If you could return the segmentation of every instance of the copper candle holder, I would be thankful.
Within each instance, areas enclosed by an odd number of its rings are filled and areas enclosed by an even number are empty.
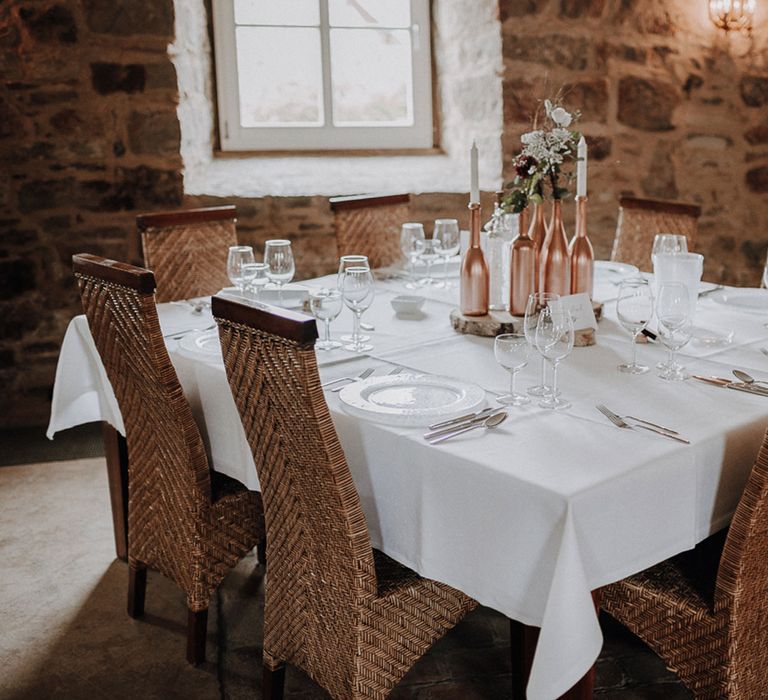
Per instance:
[[[571,281],[571,294],[586,293],[592,298],[593,294],[594,264],[594,252],[593,247],[587,235],[587,196],[576,197],[576,232],[569,245]]]
[[[470,215],[470,242],[462,263],[460,281],[460,310],[466,316],[481,316],[488,314],[489,298],[489,271],[480,244],[481,210],[480,204],[472,201],[469,205]]]

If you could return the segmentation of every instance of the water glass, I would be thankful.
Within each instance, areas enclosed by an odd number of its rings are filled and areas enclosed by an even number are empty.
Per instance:
[[[539,313],[553,302],[559,300],[559,295],[555,293],[536,292],[530,295],[527,302],[524,321],[524,331],[530,345],[534,348],[536,347],[535,338],[535,334],[538,321]],[[527,393],[532,396],[541,397],[551,394],[552,388],[546,384],[546,363],[543,354],[541,357],[541,379],[540,384],[528,388]]]
[[[242,266],[242,275],[245,281],[244,288],[246,294],[251,298],[258,299],[260,290],[269,282],[268,273],[269,266],[265,263],[248,263]]]
[[[700,254],[690,253],[678,253],[676,254],[659,254],[654,257],[654,276],[656,296],[662,284],[674,282],[684,284],[688,289],[690,305],[690,312],[692,321],[695,315],[703,268],[704,257]]]
[[[255,262],[253,248],[250,246],[230,246],[229,250],[227,264],[227,274],[233,285],[237,288],[241,295],[243,295],[246,282],[243,277],[243,266]]]
[[[345,346],[345,349],[358,353],[370,351],[374,347],[361,339],[360,332],[360,318],[363,312],[369,308],[374,298],[374,281],[370,270],[367,266],[346,268],[342,285],[342,294],[345,305],[354,313],[354,322],[352,340],[350,344]]]
[[[638,277],[633,277],[621,281],[617,303],[617,314],[619,322],[631,336],[632,356],[631,362],[618,365],[618,370],[623,373],[636,374],[642,374],[649,370],[648,366],[638,364],[636,340],[638,335],[646,328],[653,314],[653,295],[651,286],[646,278]]]
[[[679,254],[688,252],[687,237],[683,235],[667,233],[660,233],[655,236],[652,251],[652,261],[657,255],[664,254]]]
[[[691,336],[692,324],[688,291],[685,285],[678,283],[667,283],[660,287],[656,305],[656,314],[659,322],[658,331],[658,338],[668,350],[668,360],[659,375],[663,380],[680,381],[688,378],[685,368],[678,364],[675,353],[689,342]]]
[[[448,278],[448,261],[460,252],[460,231],[457,219],[436,219],[434,225],[433,238],[437,244],[438,250],[444,262],[444,287],[448,289],[452,288],[452,284]]]
[[[339,266],[337,280],[337,288],[341,290],[346,269],[354,267],[361,267],[370,268],[368,257],[364,255],[357,254],[341,255]],[[350,334],[345,334],[339,337],[345,343],[351,343],[354,337]],[[362,343],[370,340],[370,335],[360,334],[359,339]]]
[[[274,239],[266,241],[265,246],[264,261],[268,266],[267,274],[270,280],[277,286],[279,291],[278,298],[278,304],[282,307],[282,291],[283,285],[291,281],[295,273],[295,266],[293,254],[290,241],[282,239]]]
[[[341,290],[335,289],[323,288],[310,293],[310,309],[315,318],[324,322],[324,335],[322,340],[317,341],[315,347],[320,350],[329,351],[341,347],[342,343],[331,339],[330,332],[330,327],[331,321],[337,318],[342,309],[343,303]]]
[[[418,282],[422,286],[442,287],[444,283],[431,277],[431,272],[432,264],[439,258],[441,254],[438,242],[433,239],[425,239],[417,241],[418,258],[425,263],[426,267],[425,277]]]
[[[560,398],[557,388],[557,370],[560,362],[572,352],[574,344],[574,328],[571,314],[565,309],[550,305],[540,311],[535,332],[535,343],[538,350],[550,363],[552,367],[552,391],[543,397],[539,404],[542,408],[558,410],[568,408],[571,403]]]
[[[530,351],[530,346],[524,332],[497,335],[494,342],[494,353],[496,361],[510,373],[510,386],[509,393],[498,397],[497,401],[502,405],[518,406],[528,404],[530,400],[527,395],[516,393],[515,388],[516,373],[527,365]]]
[[[409,279],[405,286],[410,289],[417,289],[418,285],[415,280],[414,269],[415,263],[419,256],[418,242],[425,239],[423,224],[410,222],[403,224],[401,230],[400,245],[401,251],[406,258],[408,263]]]

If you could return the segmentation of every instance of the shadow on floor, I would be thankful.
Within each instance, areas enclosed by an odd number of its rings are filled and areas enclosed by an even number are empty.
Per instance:
[[[74,427],[57,433],[53,440],[48,440],[45,435],[46,427],[31,428],[7,429],[0,431],[0,466],[6,466],[100,457],[105,456],[102,435],[102,422],[97,422]]]

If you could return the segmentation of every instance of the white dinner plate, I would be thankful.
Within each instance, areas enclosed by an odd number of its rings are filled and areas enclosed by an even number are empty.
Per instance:
[[[617,276],[622,277],[627,277],[638,274],[639,270],[636,266],[626,263],[612,261],[596,260],[594,264],[595,277],[613,277]]]
[[[375,377],[351,383],[339,391],[339,398],[348,412],[354,415],[390,425],[411,426],[426,426],[434,422],[455,417],[474,411],[485,403],[485,391],[477,385],[446,377],[429,375],[398,374],[400,375]]]
[[[768,289],[763,289],[737,288],[733,289],[723,290],[709,295],[709,298],[721,305],[729,307],[735,310],[761,314],[768,314]]]
[[[182,337],[178,342],[177,351],[183,355],[195,359],[202,359],[206,361],[223,362],[219,337],[217,329],[210,331],[199,331],[190,333]]]

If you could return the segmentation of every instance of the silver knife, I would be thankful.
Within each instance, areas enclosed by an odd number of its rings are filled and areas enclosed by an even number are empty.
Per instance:
[[[470,413],[448,420],[429,425],[428,428],[430,431],[437,430],[473,419],[482,415],[486,415],[495,410],[493,407],[489,407],[478,412]]]
[[[448,434],[460,429],[482,423],[495,413],[501,412],[504,407],[496,407],[485,411],[472,418],[459,423],[436,430],[424,433],[423,437],[427,440],[432,440],[443,435]]]

